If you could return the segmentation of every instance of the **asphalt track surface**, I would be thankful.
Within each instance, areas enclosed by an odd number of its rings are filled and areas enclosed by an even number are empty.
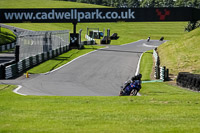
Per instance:
[[[14,80],[0,81],[3,83],[7,83],[20,85],[21,88],[14,91],[19,94],[28,95],[41,95],[46,96],[44,95],[53,96],[117,96],[120,90],[120,86],[127,80],[134,76],[136,72],[138,62],[140,57],[142,53],[148,50],[153,49],[159,45],[163,43],[163,41],[152,40],[148,42],[146,40],[142,40],[121,46],[109,46],[108,48],[97,50],[88,54],[77,59],[57,70],[46,74],[32,75],[27,79],[23,77]]]

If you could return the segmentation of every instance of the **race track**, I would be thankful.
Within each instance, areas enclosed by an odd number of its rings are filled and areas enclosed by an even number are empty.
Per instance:
[[[12,82],[23,86],[15,92],[26,95],[37,95],[60,96],[117,96],[119,92],[121,85],[127,80],[134,76],[136,71],[137,65],[140,55],[144,52],[148,50],[153,49],[164,42],[153,40],[147,43],[146,40],[141,40],[136,42],[120,46],[110,46],[105,49],[96,50],[96,51],[79,58],[58,70],[51,72],[47,74],[31,75],[29,79],[21,78],[11,81],[11,80],[6,82]]]

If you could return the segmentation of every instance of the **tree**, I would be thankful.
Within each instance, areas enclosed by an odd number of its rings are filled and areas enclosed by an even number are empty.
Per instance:
[[[103,0],[96,0],[96,4],[99,5],[101,5]]]
[[[192,0],[192,7],[196,8],[200,8],[200,0]]]
[[[175,4],[174,0],[161,0],[161,4],[162,2],[161,7],[174,7],[174,2]]]
[[[186,7],[187,5],[188,0],[176,0],[175,5],[175,6],[180,7]]]
[[[189,32],[199,27],[200,27],[200,21],[189,21],[186,27],[185,26],[185,31],[188,31]]]
[[[127,0],[127,6],[130,8],[136,8],[140,6],[140,4],[139,0]]]
[[[141,7],[149,7],[149,0],[142,0],[141,3]]]
[[[141,7],[156,7],[157,4],[158,6],[158,1],[156,0],[145,0],[141,1]]]

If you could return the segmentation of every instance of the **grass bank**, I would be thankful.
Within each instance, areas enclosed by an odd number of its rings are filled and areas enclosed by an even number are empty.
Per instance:
[[[11,91],[15,86],[0,85],[0,132],[27,133],[33,133],[46,132],[50,133],[71,132],[110,132],[108,133],[123,132],[125,133],[130,132],[147,133],[168,132],[195,133],[200,131],[200,126],[199,128],[200,120],[199,114],[200,106],[200,100],[199,93],[197,93],[171,86],[164,83],[150,83],[144,84],[141,90],[142,97],[71,97],[49,96],[22,96],[15,94]]]
[[[80,49],[82,50],[77,49],[73,49],[52,59],[49,60],[27,71],[30,73],[34,74],[41,73],[45,73],[53,70],[63,65],[80,56],[95,50],[101,48],[105,47],[104,46],[100,46],[84,45],[85,49]]]
[[[0,45],[8,44],[14,42],[16,40],[16,36],[11,30],[1,27],[0,28]]]
[[[167,42],[158,47],[158,53],[160,57],[161,65],[166,67],[169,68],[171,74],[177,75],[179,71],[180,72],[189,72],[193,73],[200,74],[200,63],[199,56],[200,46],[199,48],[200,40],[200,28],[197,29],[186,34],[176,40]]]
[[[193,133],[200,132],[200,126],[199,128],[200,120],[199,114],[200,106],[200,100],[199,93],[194,92],[174,86],[171,86],[166,83],[147,83],[143,84],[140,92],[142,96],[140,97],[86,97],[78,97],[74,96],[72,97],[50,96],[21,96],[13,93],[12,90],[17,86],[9,85],[0,85],[0,132],[27,133],[48,132],[52,133],[61,132],[110,132],[108,133],[123,132],[125,133],[130,132],[147,133],[170,132],[176,132],[185,133],[189,132]],[[143,55],[144,58],[152,57],[151,51]]]

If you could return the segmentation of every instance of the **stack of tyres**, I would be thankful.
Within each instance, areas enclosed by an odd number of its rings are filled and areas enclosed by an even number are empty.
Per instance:
[[[177,85],[181,86],[182,87],[188,88],[195,91],[200,91],[200,75],[196,74],[192,74],[187,72],[181,72],[178,74],[177,81]]]

